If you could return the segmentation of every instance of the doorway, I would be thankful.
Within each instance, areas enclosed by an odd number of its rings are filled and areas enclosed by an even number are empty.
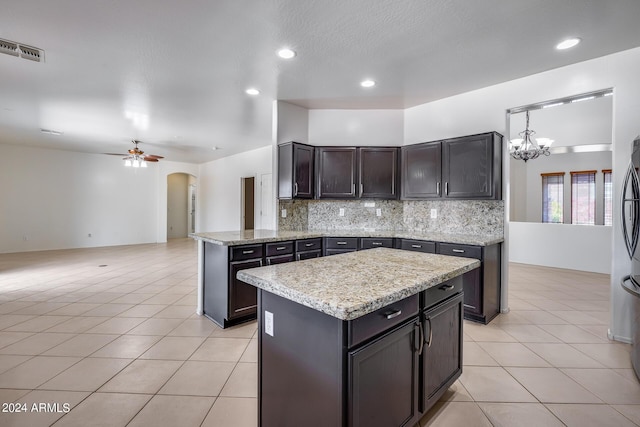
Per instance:
[[[241,179],[241,187],[242,199],[241,203],[242,207],[241,212],[241,230],[253,230],[255,227],[255,177],[245,177]]]
[[[184,173],[175,173],[167,175],[167,239],[180,238],[188,237],[188,234],[195,232],[195,212],[196,180],[195,176]]]

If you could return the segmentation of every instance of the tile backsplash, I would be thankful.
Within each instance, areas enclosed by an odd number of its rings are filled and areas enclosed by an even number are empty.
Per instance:
[[[378,200],[279,200],[278,229],[283,230],[348,230],[367,229],[403,231],[476,234],[503,234],[504,210],[504,201],[412,201]],[[437,218],[431,219],[432,208],[436,210]],[[288,211],[285,219],[281,214],[283,209]],[[340,215],[342,209],[344,216]]]

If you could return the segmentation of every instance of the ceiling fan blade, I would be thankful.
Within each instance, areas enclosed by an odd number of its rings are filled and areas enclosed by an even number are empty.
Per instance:
[[[145,156],[144,159],[144,161],[149,162],[158,162],[159,160],[155,158],[150,158]]]
[[[120,156],[125,156],[125,154],[119,153],[100,153],[105,155]]]
[[[145,158],[150,158],[161,159],[165,158],[163,156],[147,154],[146,156],[145,154]]]

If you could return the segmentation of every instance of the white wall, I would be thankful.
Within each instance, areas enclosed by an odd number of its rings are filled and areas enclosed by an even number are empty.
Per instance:
[[[370,146],[399,146],[403,144],[404,110],[309,110],[309,143],[313,145]]]
[[[614,200],[619,200],[623,174],[614,171],[624,171],[631,153],[630,143],[640,131],[640,80],[637,76],[637,71],[640,67],[640,47],[631,50],[576,64],[411,108],[405,111],[405,144],[494,130],[506,135],[506,109],[608,88],[614,88],[613,105],[613,140]],[[629,271],[630,265],[621,236],[618,205],[614,203],[614,226],[612,232],[612,274],[611,283],[612,307],[611,334],[623,341],[631,336],[630,296],[619,287],[620,278]],[[607,244],[593,232],[591,244]],[[509,223],[505,232],[509,239]],[[536,224],[524,224],[525,228]],[[505,174],[509,176],[508,166]]]
[[[510,222],[509,260],[514,262],[609,274],[611,270],[611,227],[601,226],[572,225]],[[597,246],[593,241],[598,241]]]
[[[125,168],[119,157],[0,144],[0,245],[0,253],[145,243],[157,242],[158,166],[152,164],[146,169]]]
[[[196,232],[207,231],[228,231],[241,229],[241,178],[255,176],[257,184],[255,206],[261,207],[260,175],[272,173],[272,161],[273,145],[268,145],[261,148],[227,157],[200,165],[198,198],[200,202],[197,214],[199,219],[196,225]],[[259,209],[256,209],[255,224],[261,224]]]

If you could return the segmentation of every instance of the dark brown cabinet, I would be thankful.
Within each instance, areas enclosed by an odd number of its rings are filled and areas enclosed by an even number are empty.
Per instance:
[[[441,196],[441,146],[440,142],[432,142],[405,146],[401,148],[402,180],[401,199],[414,199],[437,198]]]
[[[436,253],[436,243],[431,241],[426,241],[410,239],[397,239],[396,247],[399,249],[429,253]]]
[[[299,240],[295,241],[296,253],[295,257],[297,261],[308,259],[315,258],[322,256],[322,238],[313,238],[311,239],[307,239]]]
[[[369,237],[365,238],[360,238],[360,250],[380,247],[393,248],[394,246],[394,238],[374,238]]]
[[[418,380],[418,353],[420,346],[415,339],[421,335],[417,330],[420,326],[419,322],[413,321],[392,331],[357,350],[348,353],[349,382],[348,387],[350,400],[348,405],[349,421],[348,425],[354,427],[381,427],[413,425],[417,412]]]
[[[444,197],[462,199],[501,199],[501,146],[502,136],[494,132],[446,140],[442,142],[442,179],[444,183]]]
[[[425,343],[423,347],[422,366],[420,411],[424,412],[434,405],[442,395],[462,373],[463,317],[463,297],[461,292],[452,297],[423,312],[422,323],[424,330]],[[445,285],[443,291],[447,290],[447,286],[456,286],[452,284]]]
[[[502,136],[495,132],[474,135],[426,143],[405,146],[401,148],[402,191],[401,199],[437,199],[441,198],[458,199],[493,199],[498,200],[502,198],[501,177]]]
[[[237,272],[244,269],[259,267],[263,265],[262,259],[249,260],[236,262],[231,262],[229,266],[230,273],[229,282],[229,300],[228,319],[235,319],[250,316],[255,316],[257,304],[256,288],[241,281],[236,278]]]
[[[357,161],[357,149],[354,147],[316,147],[317,183],[317,197],[322,198],[345,199],[356,198],[357,194],[356,187],[357,173],[356,175]]]
[[[359,198],[396,199],[398,195],[398,149],[394,147],[316,147],[317,178],[317,198],[323,198],[344,199]]]
[[[362,147],[358,149],[358,158],[359,186],[358,197],[363,198],[392,199],[398,199],[398,183],[399,179],[398,168],[398,149],[394,147]]]
[[[308,145],[295,142],[290,142],[278,145],[278,198],[282,199],[303,198],[314,198],[314,147]]]
[[[337,254],[357,251],[359,248],[358,241],[358,237],[324,237],[324,256],[328,256]]]
[[[478,246],[447,243],[438,243],[437,248],[437,253],[452,256],[458,256],[478,259],[482,262],[479,268],[466,273],[462,276],[464,291],[464,318],[487,324],[499,313],[500,307],[501,279],[501,243],[482,247]]]

